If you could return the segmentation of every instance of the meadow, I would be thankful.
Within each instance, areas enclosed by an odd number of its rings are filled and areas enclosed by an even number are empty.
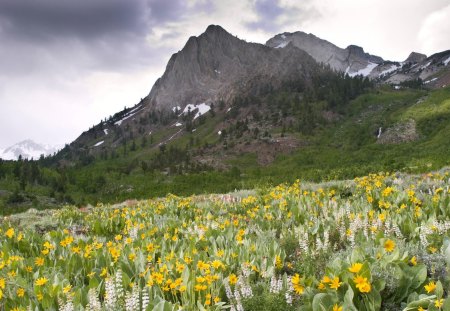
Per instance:
[[[235,311],[250,310],[450,310],[450,188],[449,170],[419,175],[377,173],[347,181],[336,181],[318,184],[297,182],[222,195],[207,195],[184,197],[169,195],[163,198],[84,208],[68,206],[58,210],[30,211],[2,218],[0,222],[0,305],[2,310],[231,310]]]

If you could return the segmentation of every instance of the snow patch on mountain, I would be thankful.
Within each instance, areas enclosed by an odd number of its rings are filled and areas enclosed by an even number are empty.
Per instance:
[[[278,45],[274,48],[282,48],[286,47],[289,42],[285,41],[283,42],[282,42]]]
[[[358,71],[353,73],[349,73],[350,78],[351,77],[354,77],[358,75],[361,75],[365,77],[369,75],[372,71],[374,68],[378,66],[378,64],[369,62],[369,64],[364,68]],[[347,72],[349,68],[348,67],[346,72]]]
[[[425,81],[424,84],[427,84],[432,82],[438,79],[439,78],[433,78],[433,79]]]
[[[432,61],[428,62],[424,65],[419,68],[424,69],[428,67],[431,63],[431,62]]]
[[[184,109],[180,116],[183,114],[187,115],[189,111],[193,111],[198,110],[193,119],[195,120],[197,118],[209,111],[211,108],[210,106],[204,103],[200,103],[202,104],[196,105],[188,104]]]
[[[137,113],[138,111],[142,106],[137,106],[130,111],[126,113],[122,119],[115,122],[114,124],[118,126],[120,126],[124,120],[125,120],[131,117]]]
[[[384,75],[388,74],[398,69],[399,68],[400,68],[403,66],[391,65],[391,67],[383,71],[379,74],[379,78],[380,77]]]
[[[443,61],[444,65],[447,66],[450,61],[450,57],[447,58],[447,59]]]

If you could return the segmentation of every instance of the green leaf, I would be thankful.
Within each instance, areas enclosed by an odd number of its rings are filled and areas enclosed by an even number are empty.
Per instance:
[[[441,299],[443,295],[443,287],[441,282],[439,280],[436,284],[436,287],[435,291],[437,298],[437,299]]]
[[[172,311],[172,306],[169,302],[165,301],[161,301],[151,310],[154,311]]]
[[[330,309],[333,305],[334,303],[333,298],[330,294],[320,293],[314,296],[312,304],[313,311],[326,311]]]
[[[450,297],[447,297],[445,300],[443,305],[442,308],[443,311],[450,311]]]
[[[447,240],[444,241],[447,242],[447,246],[444,251],[443,254],[444,252],[445,259],[447,266],[449,266],[450,268],[450,244],[447,238]]]
[[[427,308],[430,304],[431,302],[435,300],[436,296],[434,295],[430,296],[424,295],[420,295],[419,298],[420,299],[409,303],[405,309],[402,310],[404,311],[417,310],[418,307]]]
[[[346,310],[353,311],[357,311],[357,309],[353,302],[354,294],[352,287],[349,286],[348,289],[345,294],[344,299],[343,309]]]

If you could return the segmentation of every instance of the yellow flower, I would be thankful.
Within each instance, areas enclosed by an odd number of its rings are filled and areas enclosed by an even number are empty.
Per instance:
[[[416,256],[414,256],[410,259],[410,263],[414,266],[418,265],[417,264],[417,260]]]
[[[107,269],[108,268],[103,268],[100,274],[100,277],[106,277],[108,272]]]
[[[38,266],[43,266],[44,264],[44,258],[40,257],[39,257],[35,259],[35,265]]]
[[[63,288],[63,293],[67,294],[68,293],[71,291],[72,287],[70,284],[66,286]]]
[[[207,294],[205,298],[205,305],[211,305],[211,296],[212,298],[211,294]]]
[[[14,235],[15,233],[14,228],[10,228],[5,232],[5,236],[7,236],[10,240]]]
[[[42,278],[38,278],[35,283],[37,286],[41,286],[46,284],[48,282],[47,278],[43,277]]]
[[[339,304],[335,304],[333,307],[332,311],[342,311],[343,309],[343,307],[338,305]]]
[[[367,278],[364,277],[360,275],[357,275],[353,280],[354,284],[355,282],[356,287],[359,291],[363,293],[367,293],[371,291],[371,286],[367,279]]]
[[[330,285],[330,289],[331,288],[336,290],[341,286],[342,282],[339,282],[339,277],[334,277]]]
[[[363,265],[362,263],[354,263],[348,270],[353,273],[358,273],[361,269]]]
[[[16,292],[17,296],[20,297],[24,297],[25,293],[25,290],[22,288],[18,288]]]
[[[323,283],[326,284],[330,283],[331,281],[331,279],[327,276],[325,275],[322,280]]]
[[[230,274],[229,278],[229,282],[231,286],[232,285],[236,284],[238,279],[236,275],[234,274]]]
[[[394,241],[389,239],[385,241],[384,245],[384,249],[388,252],[392,252],[395,248],[396,245]]]
[[[394,189],[391,187],[386,187],[382,192],[382,196],[386,197],[390,195],[393,191]]]
[[[431,293],[432,292],[436,289],[436,285],[434,281],[431,281],[426,285],[424,287],[427,292],[427,293]]]
[[[436,307],[440,309],[443,305],[444,301],[444,299],[437,299],[434,304],[435,306]]]
[[[297,285],[301,283],[300,282],[301,278],[299,274],[295,274],[292,278],[291,282],[292,282],[293,285]]]
[[[4,278],[0,278],[0,289],[5,289],[6,283]]]

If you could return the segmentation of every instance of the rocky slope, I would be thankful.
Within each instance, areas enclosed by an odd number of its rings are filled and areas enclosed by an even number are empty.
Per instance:
[[[293,33],[286,33],[279,34],[268,40],[266,45],[275,48],[282,49],[291,44],[305,51],[310,55],[318,62],[330,65],[330,67],[338,71],[346,72],[351,76],[361,75],[387,83],[395,84],[399,84],[403,82],[420,79],[430,87],[435,88],[442,87],[450,84],[450,50],[435,54],[429,57],[423,54],[413,52],[403,61],[385,61],[381,57],[372,55],[364,52],[363,48],[353,45],[343,49],[325,40],[319,38],[313,35],[298,31]]]
[[[155,83],[147,97],[135,106],[117,113],[110,119],[97,125],[84,133],[64,151],[66,154],[75,151],[78,158],[85,158],[91,154],[112,153],[119,149],[124,153],[130,148],[134,149],[137,138],[143,146],[150,140],[152,148],[167,144],[195,130],[203,114],[220,110],[221,118],[229,119],[229,115],[234,114],[233,101],[237,97],[255,97],[275,91],[288,82],[293,82],[307,86],[324,69],[319,63],[327,64],[334,70],[347,73],[352,77],[361,75],[378,82],[398,85],[421,78],[425,87],[440,88],[450,84],[450,50],[429,56],[413,52],[404,62],[384,61],[381,57],[368,54],[360,47],[351,45],[344,49],[310,34],[299,32],[279,34],[268,40],[266,45],[246,42],[235,37],[219,26],[211,25],[199,36],[190,38],[182,49],[170,58],[163,76]],[[256,112],[249,109],[242,109],[235,119],[245,119]],[[223,128],[222,124],[215,124],[205,135],[215,134]],[[272,113],[267,106],[267,111],[261,110],[260,114]],[[264,131],[269,129],[261,127]],[[156,141],[152,144],[154,136]]]
[[[292,33],[287,33],[279,34],[268,40],[266,44],[268,46],[276,48],[284,48],[290,43],[299,48],[305,51],[313,57],[318,62],[330,65],[330,67],[336,70],[346,72],[350,75],[364,74],[365,72],[384,62],[381,57],[368,54],[360,47],[355,45],[351,45],[344,49],[340,48],[333,44],[317,37],[312,34],[309,34],[299,31]]]
[[[295,48],[291,45],[282,50],[273,49],[264,45],[246,42],[231,35],[220,26],[210,25],[203,34],[198,37],[191,37],[181,51],[173,55],[169,61],[164,75],[156,82],[143,104],[149,109],[172,109],[179,106],[182,110],[188,103],[193,105],[204,103],[209,104],[220,99],[228,100],[238,92],[246,91],[257,92],[262,88],[247,89],[251,86],[250,80],[266,81],[275,86],[282,80],[296,79],[300,78],[307,79],[317,66],[311,57],[303,51]]]

